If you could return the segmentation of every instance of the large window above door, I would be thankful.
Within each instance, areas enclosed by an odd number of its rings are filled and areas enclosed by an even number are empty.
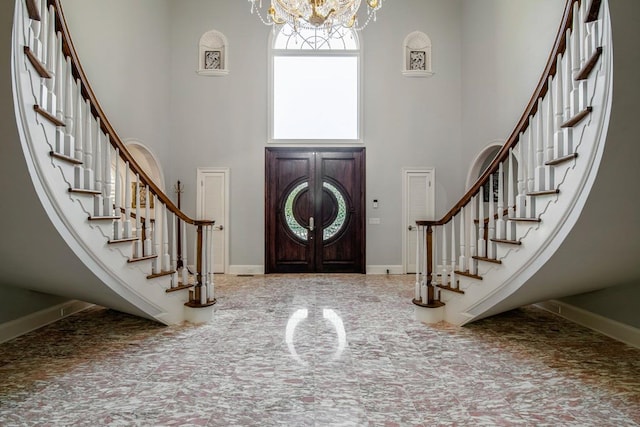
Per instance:
[[[335,29],[328,33],[325,29],[310,30],[300,29],[296,32],[289,26],[283,25],[273,37],[270,52],[270,112],[269,143],[354,143],[361,142],[360,50],[358,37],[354,30],[345,28]]]

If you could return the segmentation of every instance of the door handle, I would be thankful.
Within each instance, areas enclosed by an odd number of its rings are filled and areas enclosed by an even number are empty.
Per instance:
[[[309,228],[308,226],[309,231],[313,231],[314,229],[314,217],[310,217],[309,220]]]
[[[411,225],[409,225],[408,228],[409,231],[412,231],[414,227]]]

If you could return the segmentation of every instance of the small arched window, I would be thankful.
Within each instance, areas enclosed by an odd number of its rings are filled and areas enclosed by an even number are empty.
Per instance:
[[[360,123],[361,111],[360,92],[360,49],[357,34],[354,30],[342,27],[335,28],[328,32],[323,29],[299,29],[295,31],[291,26],[283,25],[273,36],[271,43],[270,92],[270,142],[285,143],[359,142],[361,138]]]

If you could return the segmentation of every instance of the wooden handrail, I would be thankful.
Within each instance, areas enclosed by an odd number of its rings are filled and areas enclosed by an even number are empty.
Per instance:
[[[120,156],[124,161],[129,163],[129,166],[135,175],[138,175],[141,182],[149,187],[150,191],[157,196],[160,201],[172,212],[182,220],[189,224],[196,225],[211,225],[215,222],[211,220],[200,220],[192,219],[179,209],[170,199],[153,181],[136,161],[118,135],[102,109],[91,87],[79,60],[78,56],[71,37],[61,4],[61,0],[48,0],[48,5],[53,5],[56,15],[56,30],[62,34],[63,54],[71,59],[72,71],[75,80],[80,79],[82,86],[82,94],[85,100],[89,101],[92,113],[95,117],[100,119],[101,130],[109,137],[111,143],[114,148],[119,149]]]
[[[510,149],[514,147],[518,143],[520,133],[525,131],[529,125],[529,117],[535,115],[538,109],[538,99],[544,97],[549,89],[548,84],[548,77],[556,75],[556,62],[558,54],[563,54],[566,49],[566,31],[572,27],[573,19],[573,4],[581,0],[567,0],[562,18],[553,48],[549,57],[545,68],[529,102],[517,124],[509,137],[494,159],[477,181],[457,203],[439,220],[426,220],[416,221],[417,225],[425,226],[428,225],[434,226],[443,225],[451,221],[454,216],[459,213],[461,209],[469,203],[474,195],[478,193],[479,189],[488,181],[490,176],[498,170],[500,163],[504,162],[508,157]]]

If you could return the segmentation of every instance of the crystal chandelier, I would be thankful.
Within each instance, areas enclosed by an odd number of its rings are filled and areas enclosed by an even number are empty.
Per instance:
[[[365,21],[360,25],[357,14],[362,0],[264,0],[270,1],[270,5],[265,14],[262,7],[262,0],[250,0],[252,13],[256,12],[263,23],[267,25],[280,25],[288,23],[296,30],[301,29],[323,29],[330,30],[335,27],[351,28],[359,30],[365,27],[373,18],[375,22],[377,10],[381,8],[382,0],[364,0],[367,4],[367,16]]]

